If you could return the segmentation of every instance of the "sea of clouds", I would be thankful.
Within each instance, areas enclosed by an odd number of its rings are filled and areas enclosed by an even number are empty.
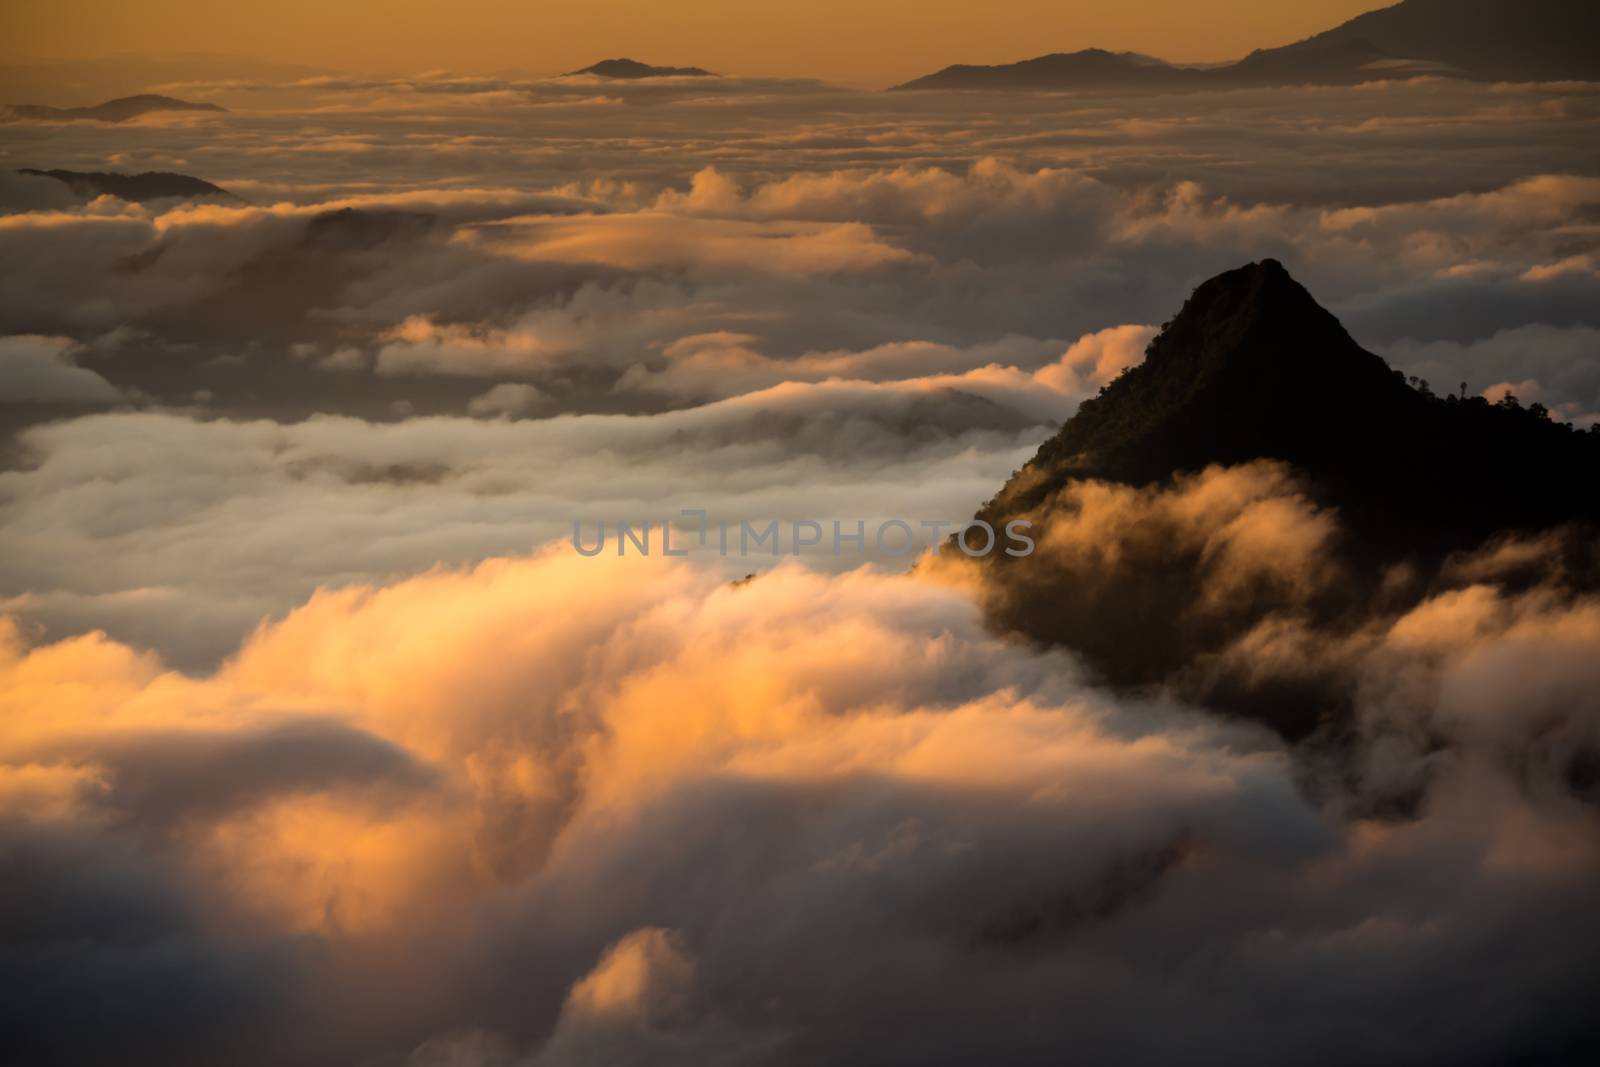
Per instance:
[[[697,506],[717,520],[964,520],[1076,407],[1130,364],[1199,280],[1247,261],[1276,256],[1369,348],[1442,391],[1511,392],[1583,427],[1600,414],[1600,89],[1425,82],[1168,97],[903,95],[754,79],[633,85],[437,76],[161,86],[233,110],[0,128],[5,166],[193,173],[249,202],[79,203],[50,178],[0,176],[0,616],[0,1037],[29,1064],[140,1057],[165,1063],[428,1065],[1034,1062],[1396,1063],[1576,1062],[1598,1048],[1587,992],[1598,974],[1600,604],[1552,577],[1531,587],[1505,581],[1507,545],[1461,561],[1433,595],[1332,635],[1297,625],[1293,605],[1337,580],[1337,522],[1282,468],[1215,470],[1160,492],[1083,485],[1036,559],[1088,616],[1177,550],[1199,559],[1184,612],[1236,611],[1241,588],[1274,590],[1259,628],[1187,674],[1284,678],[1337,690],[1355,711],[1337,760],[1206,709],[1204,684],[1113,692],[1072,656],[1000,637],[985,619],[1016,594],[957,559],[847,569],[836,558],[579,557],[564,544],[574,520],[651,520]]]

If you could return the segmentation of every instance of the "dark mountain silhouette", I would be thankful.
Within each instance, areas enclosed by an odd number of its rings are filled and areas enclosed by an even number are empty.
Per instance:
[[[1465,76],[1467,72],[1451,66],[1390,53],[1363,39],[1313,39],[1278,48],[1258,50],[1234,64],[1208,72],[1211,84],[1221,87],[1311,84],[1354,84],[1386,78],[1411,77],[1424,75]]]
[[[1118,53],[1093,48],[1072,53],[1057,53],[1005,65],[953,65],[935,73],[896,87],[901,90],[940,89],[1116,88],[1132,86],[1159,88],[1199,87],[1205,80],[1205,71],[1174,66],[1158,59],[1128,52]]]
[[[1110,53],[1095,49],[995,66],[953,66],[895,88],[902,89],[1090,89],[1172,90],[1296,84],[1338,84],[1431,74],[1487,80],[1600,80],[1600,50],[1592,45],[1600,36],[1600,5],[1586,0],[1406,0],[1395,6],[1370,12],[1328,31],[1288,46],[1258,50],[1235,63],[1203,68],[1177,66],[1130,53]]]
[[[668,67],[654,66],[625,58],[603,60],[586,68],[570,72],[564,76],[593,75],[609,78],[631,80],[662,77],[716,77],[715,73],[696,67]]]
[[[1228,610],[1212,610],[1201,573],[1204,553],[1192,543],[1143,526],[1115,554],[1117,565],[1066,563],[1047,552],[1016,559],[995,555],[987,561],[993,618],[1004,628],[1079,650],[1114,683],[1134,686],[1173,682],[1173,673],[1225,648],[1274,612],[1353,632],[1379,612],[1412,603],[1466,554],[1510,535],[1545,539],[1529,581],[1559,570],[1568,589],[1599,585],[1600,436],[1551,421],[1543,409],[1462,396],[1435,397],[1424,382],[1410,383],[1365,349],[1274,260],[1266,260],[1218,276],[1202,284],[1148,348],[1146,357],[1082,407],[978,514],[996,528],[1027,515],[1046,539],[1053,524],[1079,521],[1085,479],[1163,492],[1202,469],[1271,460],[1287,464],[1308,501],[1336,518],[1338,535],[1328,550],[1342,578],[1313,594],[1267,589]],[[1339,694],[1271,691],[1212,675],[1189,696],[1270,722],[1288,734],[1304,734],[1333,713]]]
[[[147,172],[135,175],[104,172],[80,172],[58,169],[46,170],[23,168],[18,173],[50,178],[64,183],[81,199],[87,201],[102,195],[108,195],[132,202],[141,203],[167,198],[198,198],[211,197],[243,204],[242,199],[222,188],[202,179],[172,172]]]
[[[1310,46],[1348,46],[1361,44],[1392,57],[1402,57],[1453,67],[1473,77],[1498,80],[1592,80],[1600,77],[1600,5],[1590,0],[1407,0],[1391,7],[1366,13],[1290,48]],[[1256,56],[1286,51],[1278,48]]]
[[[1149,348],[1146,360],[1090,400],[1039,452],[1029,467],[1048,476],[1018,495],[1004,490],[998,499],[1026,509],[1063,478],[1092,477],[1143,485],[1213,464],[1234,464],[1262,458],[1284,460],[1313,477],[1333,503],[1386,554],[1473,547],[1500,530],[1539,530],[1577,514],[1600,516],[1600,437],[1482,400],[1426,396],[1353,339],[1276,260],[1268,260],[1217,276],[1200,286]]]
[[[180,111],[225,112],[225,108],[215,104],[191,102],[151,93],[114,99],[94,106],[62,108],[30,104],[10,105],[5,109],[9,118],[25,120],[76,120],[83,119],[116,123],[124,122],[151,112]]]

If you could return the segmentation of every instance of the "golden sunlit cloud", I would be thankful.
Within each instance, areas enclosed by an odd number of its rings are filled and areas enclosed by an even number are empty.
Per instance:
[[[1363,2],[1053,2],[599,3],[15,0],[0,9],[0,921],[0,1058],[29,1067],[748,1067],[1085,1063],[1579,1064],[1597,1060],[1592,981],[1600,949],[1600,538],[1600,102],[1593,5],[1550,0],[1413,0],[1336,30]]]

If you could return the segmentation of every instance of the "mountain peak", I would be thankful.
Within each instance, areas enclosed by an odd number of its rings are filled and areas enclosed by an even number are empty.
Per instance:
[[[1173,342],[1189,339],[1187,335],[1200,332],[1210,341],[1239,339],[1245,331],[1265,328],[1302,330],[1307,326],[1343,329],[1290,274],[1279,260],[1268,258],[1216,275],[1197,288],[1168,327],[1173,336],[1161,347],[1162,352],[1182,346]]]
[[[1422,400],[1378,357],[1360,348],[1333,316],[1276,259],[1267,259],[1219,274],[1200,285],[1147,348],[1146,360],[1081,407],[1079,414],[1042,448],[1036,462],[1137,483],[1160,480],[1178,471],[1267,457],[1322,456],[1353,422],[1417,405]]]
[[[1360,349],[1333,315],[1320,306],[1305,287],[1295,280],[1279,260],[1268,258],[1219,274],[1198,287],[1148,350],[1148,361],[1157,368],[1175,362],[1191,366],[1196,373],[1236,365],[1251,367],[1250,373],[1279,376],[1293,372],[1294,364],[1307,371],[1310,364],[1344,364],[1359,368],[1370,381],[1388,386],[1388,372],[1382,361]],[[1289,362],[1290,367],[1268,365]]]
[[[130,202],[143,203],[170,198],[210,198],[229,203],[244,204],[245,200],[208,181],[187,175],[169,172],[146,172],[132,175],[108,172],[81,172],[59,169],[21,168],[17,174],[53,179],[66,185],[80,199],[88,201],[102,195],[110,195]]]
[[[1215,657],[1279,608],[1333,626],[1347,611],[1360,618],[1368,605],[1421,594],[1456,554],[1476,550],[1500,536],[1538,534],[1555,549],[1551,558],[1573,587],[1600,588],[1600,551],[1594,534],[1600,515],[1600,435],[1551,421],[1543,410],[1463,395],[1435,397],[1424,382],[1409,384],[1377,356],[1362,349],[1280,263],[1264,259],[1201,283],[1148,349],[1146,359],[1080,405],[1078,411],[977,515],[996,530],[1025,519],[1042,551],[1037,556],[985,558],[987,608],[995,625],[1045,644],[1070,646],[1107,679],[1118,685],[1193,684],[1197,700],[1272,724],[1289,736],[1304,736],[1333,708],[1324,696],[1290,683],[1280,689],[1228,675]],[[1206,481],[1207,468],[1237,468],[1262,459],[1290,470],[1280,494],[1326,515],[1330,533],[1324,556],[1340,577],[1311,598],[1256,585],[1225,611],[1208,599],[1205,558],[1212,549],[1168,536],[1158,510],[1117,514],[1146,516],[1130,527],[1082,525],[1095,500],[1136,496],[1084,489],[1083,481],[1141,488],[1149,501]],[[1182,679],[1176,672],[1204,660],[1210,666]],[[1098,541],[1079,551],[1087,528]]]
[[[570,72],[566,76],[590,75],[608,78],[629,80],[662,77],[717,77],[712,72],[698,67],[669,67],[655,66],[623,57],[603,60],[588,67]]]
[[[1267,256],[1259,261],[1253,262],[1215,276],[1201,286],[1236,284],[1243,279],[1255,284],[1291,284],[1299,287],[1280,260]]]
[[[1208,297],[1214,299],[1221,298],[1244,299],[1253,304],[1286,299],[1302,303],[1315,303],[1309,292],[1294,279],[1280,260],[1268,257],[1219,274],[1203,283],[1191,297],[1189,303]]]
[[[1202,283],[1147,348],[1146,360],[1091,397],[983,511],[991,522],[1032,509],[1070,480],[1088,478],[1143,485],[1166,481],[1177,474],[1268,459],[1288,463],[1316,488],[1323,503],[1342,509],[1355,531],[1380,556],[1432,555],[1474,545],[1499,530],[1537,530],[1573,517],[1600,517],[1600,493],[1593,475],[1600,458],[1600,434],[1578,433],[1535,412],[1495,407],[1478,396],[1435,397],[1423,382],[1410,385],[1380,357],[1363,349],[1278,261],[1267,259],[1222,273]]]

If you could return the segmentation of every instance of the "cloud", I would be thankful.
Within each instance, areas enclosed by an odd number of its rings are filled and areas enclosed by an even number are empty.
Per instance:
[[[574,520],[666,520],[699,505],[715,520],[962,519],[994,492],[1075,405],[1132,364],[1193,283],[1237,262],[1278,255],[1370,346],[1441,390],[1513,388],[1581,424],[1596,417],[1594,92],[1426,82],[1176,96],[939,98],[754,79],[634,86],[519,77],[355,78],[255,71],[184,89],[235,108],[217,123],[43,129],[17,164],[194,172],[248,198],[251,206],[70,204],[32,180],[0,178],[0,252],[17,264],[0,299],[0,369],[11,387],[0,493],[0,863],[0,973],[8,1048],[24,1061],[466,1066],[631,1063],[1010,1062],[1213,1062],[1494,1063],[1593,1059],[1597,782],[1592,551],[1580,530],[1487,545],[1432,574],[1370,572],[1342,556],[1340,518],[1281,465],[1212,469],[1161,487],[1076,483],[1039,507],[1038,551],[1005,573],[948,558],[882,559],[577,556],[564,546]]]
[[[760,105],[722,85],[690,99],[664,89],[657,108],[620,107],[580,142],[554,112],[571,87],[431,75],[399,82],[326,80],[287,90],[280,110],[239,113],[195,143],[138,140],[123,151],[141,167],[194,170],[267,206],[150,211],[114,204],[6,215],[0,243],[37,268],[0,302],[0,329],[89,340],[121,326],[148,338],[94,369],[123,391],[175,405],[201,387],[215,409],[298,419],[318,410],[374,416],[401,402],[422,413],[462,412],[485,386],[458,376],[532,385],[551,397],[553,411],[649,410],[731,394],[719,375],[773,385],[780,360],[926,345],[931,359],[1023,338],[1045,347],[1127,323],[1159,323],[1189,287],[1225,266],[1271,254],[1287,262],[1367,345],[1387,351],[1442,344],[1471,345],[1516,329],[1594,327],[1593,236],[1585,226],[1596,197],[1575,113],[1507,112],[1505,93],[1465,85],[1390,85],[1381,91],[1400,124],[1381,134],[1356,128],[1371,117],[1373,90],[1222,94],[1219,118],[1194,114],[1188,97],[1062,105],[1028,97],[968,103],[774,86]],[[1437,376],[1459,381],[1469,355],[1436,348]],[[1420,130],[1449,127],[1449,145],[1426,142],[1434,165],[1416,165]],[[754,339],[689,355],[681,346],[718,333]],[[1545,403],[1587,418],[1588,399],[1559,389]],[[1540,137],[1539,171],[1529,174],[1526,137]],[[1539,377],[1521,368],[1477,385]],[[1307,138],[1316,138],[1318,168],[1305,166]],[[249,356],[224,374],[212,358]],[[335,363],[291,357],[309,346]],[[429,107],[451,109],[447,131]],[[1555,97],[1581,112],[1586,96]],[[729,107],[747,117],[728,131]],[[838,111],[806,114],[821,99]]]
[[[530,1061],[538,1067],[599,1062],[618,1064],[758,1063],[780,1043],[774,1035],[763,1038],[738,1032],[702,1004],[695,1004],[694,963],[673,931],[647,927],[631,932],[607,950],[592,972],[572,987],[551,1038]]]
[[[535,387],[522,383],[502,383],[491,388],[468,403],[468,412],[475,415],[524,415],[547,405],[548,398]]]
[[[892,1059],[969,1060],[981,1043],[1015,1062],[1041,1061],[1071,1036],[1085,1051],[1159,1062],[1173,1041],[1239,1062],[1266,1062],[1335,1030],[1356,1036],[1356,1058],[1378,1060],[1425,1037],[1418,1023],[1443,1011],[1464,1020],[1441,1056],[1533,1054],[1587,1040],[1587,1005],[1567,995],[1596,948],[1582,921],[1596,886],[1592,820],[1553,767],[1499,762],[1500,732],[1480,734],[1468,695],[1535,673],[1557,707],[1586,690],[1592,607],[1472,606],[1477,643],[1460,644],[1460,608],[1438,599],[1385,641],[1386,676],[1413,677],[1413,711],[1450,716],[1454,757],[1437,763],[1415,817],[1384,821],[1320,811],[1298,790],[1292,757],[1268,737],[1158,701],[1118,701],[1084,685],[1069,658],[994,638],[964,588],[926,576],[820,575],[792,565],[737,586],[692,561],[583,559],[560,549],[384,585],[326,592],[254,634],[218,672],[187,680],[102,638],[33,647],[8,639],[0,693],[58,709],[47,735],[13,722],[3,738],[7,773],[35,781],[62,729],[83,739],[72,757],[103,782],[62,820],[118,843],[98,863],[133,857],[179,916],[207,916],[202,950],[237,962],[245,984],[290,981],[306,995],[282,1001],[290,1019],[344,1018],[367,1053],[431,1062],[587,1062],[601,1051],[618,1062],[807,1062],[871,1045]],[[186,760],[162,740],[178,721],[230,736],[229,779],[251,784],[220,805],[212,789],[127,793],[129,752]],[[308,765],[229,709],[257,707],[368,743]],[[65,1060],[95,1041],[160,1030],[164,1016],[72,1034],[52,1022],[65,1003],[42,993],[22,1039]],[[300,1037],[230,1047],[235,1063],[262,1062],[291,1045],[300,1063],[339,1062],[348,1050],[330,1029],[294,1026]],[[93,815],[113,796],[135,798],[185,832],[152,838]],[[178,960],[162,977],[132,968],[107,978],[178,996],[207,966]],[[1457,981],[1462,957],[1495,960],[1494,990]],[[419,982],[392,959],[430,958],[452,981]],[[427,776],[370,760],[377,739]],[[1168,1004],[1160,1036],[1138,1025],[1154,999]],[[163,927],[124,909],[134,945]],[[362,784],[374,771],[396,793],[374,805]],[[116,914],[128,897],[101,898],[75,915]],[[46,990],[53,973],[44,956],[29,974]],[[245,930],[268,965],[234,948]]]
[[[1442,341],[1428,343],[1408,342],[1388,347],[1386,355],[1401,369],[1430,380],[1438,391],[1455,391],[1458,377],[1466,382],[1470,393],[1484,395],[1510,388],[1526,401],[1542,400],[1558,419],[1572,421],[1581,428],[1600,420],[1600,329],[1587,326],[1564,327],[1533,325],[1500,331],[1484,339],[1466,343]]]
[[[1312,611],[1321,598],[1352,586],[1334,550],[1339,530],[1335,514],[1318,506],[1287,466],[1262,461],[1233,468],[1214,467],[1143,489],[1107,482],[1073,481],[1034,508],[1016,513],[1032,523],[1038,548],[1033,555],[988,566],[984,597],[1000,625],[1082,651],[1113,681],[1134,685],[1163,679],[1251,627],[1263,614]],[[1302,705],[1283,710],[1303,718],[1282,723],[1292,733],[1314,728],[1319,708]],[[1012,491],[1025,494],[1031,487],[1019,482]]]
[[[0,216],[21,212],[67,210],[76,206],[77,200],[66,184],[45,176],[21,174],[9,168],[0,174]]]
[[[496,254],[543,262],[598,264],[632,270],[687,266],[719,270],[751,270],[784,274],[802,274],[868,270],[913,259],[912,254],[877,240],[869,227],[860,224],[748,223],[690,219],[641,211],[627,216],[612,215],[555,219],[511,219],[461,234],[461,240]]]
[[[68,339],[31,336],[0,337],[0,389],[9,403],[102,406],[116,403],[123,395],[99,374],[74,364],[70,356],[76,345]]]
[[[1073,400],[1016,369],[990,368],[911,381],[790,383],[691,408],[645,416],[595,415],[531,419],[415,418],[385,423],[324,415],[294,425],[133,412],[33,427],[20,440],[31,459],[27,468],[2,472],[0,589],[9,610],[63,633],[94,626],[162,650],[187,666],[213,661],[261,618],[287,609],[322,584],[415,572],[442,561],[464,563],[571,536],[573,523],[661,522],[699,506],[715,521],[826,520],[959,521],[1021,462]],[[529,398],[518,389],[489,394],[499,411]],[[741,574],[773,565],[770,559],[727,559]],[[824,555],[823,566],[851,565]]]

